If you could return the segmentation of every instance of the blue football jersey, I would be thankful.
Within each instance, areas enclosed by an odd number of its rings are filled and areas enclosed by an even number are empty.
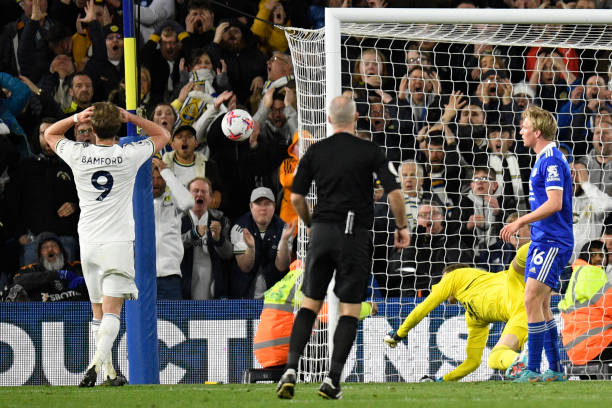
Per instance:
[[[548,200],[546,190],[555,189],[563,191],[563,201],[561,210],[542,220],[531,223],[531,238],[533,242],[548,243],[553,243],[562,248],[573,248],[574,243],[573,232],[572,205],[572,180],[568,162],[564,156],[554,143],[550,143],[538,154],[536,162],[531,172],[529,183],[529,200],[532,213]]]

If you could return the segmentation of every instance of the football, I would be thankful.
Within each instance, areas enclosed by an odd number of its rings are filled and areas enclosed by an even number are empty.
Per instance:
[[[248,139],[252,133],[254,128],[254,121],[249,113],[240,109],[235,109],[226,113],[222,120],[221,126],[224,134],[228,139],[235,141],[242,141]]]

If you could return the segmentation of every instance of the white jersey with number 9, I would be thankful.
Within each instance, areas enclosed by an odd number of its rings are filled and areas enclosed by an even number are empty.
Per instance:
[[[136,174],[141,165],[154,154],[154,143],[149,139],[123,145],[104,146],[76,142],[63,138],[56,144],[56,152],[72,169],[78,194],[81,213],[78,226],[78,232],[81,243],[89,244],[115,242],[128,242],[134,240],[134,225],[132,200]]]

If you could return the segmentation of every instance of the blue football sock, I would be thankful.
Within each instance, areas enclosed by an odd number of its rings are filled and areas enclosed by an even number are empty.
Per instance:
[[[540,373],[541,357],[547,330],[545,321],[540,321],[542,322],[528,323],[528,365],[527,369],[534,372]]]
[[[559,348],[557,327],[554,319],[546,322],[546,332],[543,345],[547,359],[549,363],[549,369],[559,372],[561,371],[560,362]]]

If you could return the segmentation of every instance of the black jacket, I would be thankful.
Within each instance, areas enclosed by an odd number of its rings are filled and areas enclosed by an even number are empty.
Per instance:
[[[16,225],[15,230],[17,236],[26,234],[28,230],[36,234],[46,231],[51,231],[58,235],[76,236],[79,216],[78,199],[72,171],[65,163],[56,156],[50,157],[42,154],[22,160],[13,174],[10,174],[10,181],[7,192],[9,211]],[[77,211],[68,217],[59,217],[57,210],[66,202],[71,202],[77,205]]]
[[[207,248],[210,255],[213,274],[214,286],[213,298],[221,298],[227,298],[229,290],[228,288],[229,282],[227,278],[229,267],[229,262],[224,262],[218,254],[215,248],[223,244],[225,239],[229,239],[229,231],[231,227],[228,218],[224,216],[221,211],[209,208],[208,213],[208,228],[212,221],[218,221],[222,227],[221,239],[217,243],[213,240],[209,227],[207,234]],[[191,289],[193,269],[194,245],[201,245],[202,236],[200,236],[188,212],[182,217],[181,234],[190,233],[194,244],[190,246],[186,246],[181,264],[182,284],[182,293],[183,299],[187,300],[191,299]]]

